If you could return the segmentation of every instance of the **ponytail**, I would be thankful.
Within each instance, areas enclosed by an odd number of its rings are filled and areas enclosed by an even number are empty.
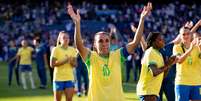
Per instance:
[[[147,40],[147,49],[151,47],[152,45],[153,47],[153,43],[157,40],[155,39],[162,33],[158,32],[150,32],[148,36],[147,37],[146,42]]]
[[[56,46],[59,46],[60,44],[60,40],[61,36],[64,32],[65,31],[61,31],[60,33],[59,31],[59,34],[57,38],[57,41]]]

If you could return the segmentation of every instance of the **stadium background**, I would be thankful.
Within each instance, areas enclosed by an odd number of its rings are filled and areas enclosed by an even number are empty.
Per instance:
[[[48,90],[38,90],[40,89],[33,90],[29,90],[25,91],[20,87],[16,85],[14,77],[12,86],[8,88],[7,81],[7,65],[5,61],[7,60],[7,52],[8,40],[15,39],[19,47],[20,45],[20,41],[24,38],[29,40],[30,46],[32,39],[36,36],[40,36],[44,42],[50,42],[53,46],[57,36],[59,30],[65,30],[69,32],[71,36],[71,42],[73,41],[72,39],[74,27],[70,18],[66,13],[65,9],[67,2],[71,2],[77,8],[82,8],[81,18],[82,16],[82,33],[84,37],[87,41],[87,46],[92,48],[91,44],[93,37],[94,33],[100,30],[104,30],[109,31],[108,24],[114,24],[118,30],[121,41],[120,44],[123,45],[123,43],[128,41],[127,39],[133,35],[130,29],[130,23],[133,22],[137,28],[137,26],[142,5],[147,3],[147,0],[83,0],[69,0],[71,1],[56,0],[0,0],[0,60],[2,61],[0,64],[0,101],[43,101],[41,100],[48,101],[53,100],[52,88],[49,80]],[[178,33],[179,28],[185,23],[185,21],[191,20],[195,23],[200,19],[201,15],[201,6],[199,1],[193,0],[164,0],[166,1],[158,0],[152,0],[154,9],[152,13],[145,23],[145,29],[144,34],[147,35],[151,31],[159,31],[164,33],[166,42],[168,42],[174,38]],[[137,100],[137,97],[135,93],[135,84],[137,83],[132,81],[124,84],[124,88],[126,93],[127,100],[130,101]],[[38,85],[38,78],[36,74],[35,66],[33,63],[34,75],[35,80]],[[77,98],[75,95],[74,101],[83,101],[83,98]],[[123,70],[124,82],[125,80],[125,75]]]

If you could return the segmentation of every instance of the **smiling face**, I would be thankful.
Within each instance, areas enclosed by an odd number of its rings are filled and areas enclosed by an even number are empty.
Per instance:
[[[98,32],[95,36],[94,46],[96,49],[98,53],[98,54],[107,55],[109,52],[110,44],[110,40],[109,35],[105,34],[105,32]]]

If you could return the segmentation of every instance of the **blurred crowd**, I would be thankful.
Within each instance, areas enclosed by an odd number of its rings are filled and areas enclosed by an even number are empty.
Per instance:
[[[26,4],[0,4],[0,28],[1,26],[0,33],[0,50],[1,54],[6,53],[8,44],[7,45],[8,40],[15,39],[17,44],[20,45],[20,41],[25,38],[31,41],[36,35],[40,35],[45,42],[49,42],[53,45],[60,30],[65,30],[69,32],[72,38],[73,32],[73,24],[69,21],[69,17],[66,13],[66,4],[61,2],[54,2],[54,5],[50,4],[50,2],[46,1],[38,4],[24,3]],[[82,27],[84,37],[87,41],[87,43],[91,43],[93,34],[95,32],[98,30],[108,30],[108,24],[114,24],[121,34],[121,38],[126,42],[128,41],[127,39],[131,36],[130,23],[138,24],[137,23],[139,20],[139,14],[143,5],[144,4],[130,4],[114,5],[98,4],[100,5],[84,2],[79,5],[75,5],[76,9],[79,7],[82,18],[82,23],[84,23]],[[201,11],[200,13],[201,6],[196,4],[188,5],[182,4],[179,2],[173,2],[165,5],[155,5],[153,9],[154,9],[150,16],[145,24],[145,35],[151,31],[159,31],[165,34],[166,41],[169,41],[175,37],[178,32],[178,29],[183,25],[186,20],[191,20],[195,23],[201,15]],[[5,61],[6,57],[1,55],[1,59]],[[87,46],[91,47],[90,44]],[[96,26],[93,25],[96,24]]]
[[[64,30],[68,31],[73,36],[73,24],[69,21],[69,17],[66,13],[66,7],[65,3],[57,2],[55,0],[54,6],[50,5],[50,2],[46,1],[47,2],[42,2],[34,5],[30,3],[14,5],[10,4],[0,4],[0,28],[1,26],[0,33],[0,44],[1,52],[6,52],[7,42],[11,39],[15,39],[19,46],[21,40],[24,38],[31,40],[35,35],[41,35],[42,39],[46,41],[51,40],[53,45],[59,30]],[[111,5],[101,4],[103,5],[92,4],[84,1],[81,5],[76,5],[76,8],[79,8],[82,18],[83,24],[82,28],[84,33],[87,37],[84,38],[88,41],[92,41],[93,33],[97,30],[107,30],[108,24],[110,23],[114,24],[121,34],[125,42],[131,34],[132,36],[131,31],[129,26],[131,22],[135,24],[139,21],[139,16],[138,16],[141,11],[143,4],[129,4],[115,5]],[[186,20],[191,20],[195,23],[201,15],[201,11],[200,13],[201,6],[195,4],[191,5],[187,5],[177,2],[173,2],[166,5],[156,5],[153,11],[145,24],[145,34],[151,31],[159,31],[164,33],[167,41],[173,39],[178,32],[178,29],[183,25]],[[2,58],[5,59],[4,55]],[[98,26],[93,26],[95,24]]]
[[[65,3],[55,1],[52,5],[49,1],[45,1],[40,3],[34,4],[28,2],[24,4],[0,4],[0,61],[4,61],[9,60],[9,46],[8,42],[15,41],[17,47],[16,51],[20,47],[22,39],[27,39],[29,46],[34,47],[33,39],[39,38],[46,49],[48,59],[49,59],[52,48],[56,45],[58,33],[63,30],[68,32],[71,40],[70,44],[73,45],[73,41],[74,27],[73,23],[68,15],[66,11],[67,7]],[[131,41],[135,33],[134,34],[129,26],[134,25],[136,28],[140,17],[139,16],[142,10],[143,4],[129,4],[125,3],[120,5],[100,4],[94,4],[87,2],[82,2],[81,4],[77,4],[75,9],[79,9],[82,18],[81,23],[82,34],[87,47],[92,49],[93,37],[96,32],[102,30],[109,32],[115,36],[111,36],[111,47],[115,49],[122,46]],[[145,37],[150,32],[161,32],[164,34],[166,43],[172,40],[178,35],[180,27],[184,25],[186,21],[191,21],[195,23],[200,19],[201,15],[201,5],[196,4],[188,5],[176,1],[171,3],[163,5],[159,5],[155,4],[153,9],[154,9],[150,16],[146,19],[144,33]],[[125,82],[129,82],[131,69],[133,69],[133,75],[132,79],[136,82],[138,81],[141,64],[141,58],[143,53],[141,48],[137,48],[134,53],[128,57],[125,65],[126,67],[126,77]],[[78,82],[78,96],[81,96],[80,89],[85,88],[87,94],[88,84],[88,79],[87,70],[82,70],[85,72],[81,72],[80,67],[75,72],[80,73],[76,75],[78,81],[82,81],[81,78],[82,74],[85,82],[85,86]],[[78,65],[83,66],[82,60],[78,56]],[[51,81],[53,73],[52,75],[53,70],[50,71]],[[45,82],[45,86],[42,88],[46,88],[46,84]],[[12,80],[12,74],[10,80]],[[44,81],[46,82],[46,76]]]

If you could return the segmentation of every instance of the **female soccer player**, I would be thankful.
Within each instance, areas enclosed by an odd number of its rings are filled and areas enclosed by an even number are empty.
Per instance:
[[[23,88],[24,89],[26,90],[27,88],[26,78],[27,76],[25,75],[28,75],[29,78],[31,83],[31,88],[34,89],[35,89],[34,78],[33,80],[32,71],[32,58],[31,60],[32,56],[33,48],[29,46],[28,47],[28,43],[27,40],[23,39],[21,42],[22,47],[19,49],[15,58],[17,58],[16,63],[17,64],[19,60],[19,67],[21,78],[21,80]]]
[[[57,46],[53,48],[50,59],[50,66],[55,69],[54,70],[53,82],[54,100],[57,101],[61,101],[62,96],[62,92],[64,92],[66,97],[66,101],[72,101],[72,99],[74,91],[74,85],[73,81],[74,81],[73,71],[73,67],[77,66],[76,65],[76,58],[75,58],[77,54],[76,50],[73,47],[69,46],[69,35],[65,32],[63,31],[59,33],[57,41]]]
[[[125,57],[132,53],[139,43],[143,32],[144,26],[144,20],[147,15],[148,15],[152,8],[152,4],[148,3],[144,8],[141,14],[138,29],[137,28],[136,34],[132,41],[126,45],[126,47],[121,48],[114,51],[109,51],[110,47],[110,40],[109,36],[107,32],[98,32],[95,34],[94,41],[94,45],[95,51],[92,51],[88,49],[83,45],[82,40],[80,29],[80,21],[81,19],[79,14],[79,10],[77,10],[77,13],[74,12],[72,7],[69,3],[68,8],[68,12],[72,19],[75,24],[75,31],[74,38],[76,47],[78,50],[83,59],[87,65],[89,73],[89,80],[90,78],[88,97],[88,101],[124,101],[123,91],[122,87],[121,68],[121,64],[122,60],[125,60]]]
[[[151,33],[148,35],[147,42],[147,48],[141,62],[142,64],[141,72],[139,81],[137,85],[137,95],[141,96],[140,97],[140,101],[157,101],[158,99],[160,90],[164,75],[164,72],[168,70],[168,69],[174,62],[176,58],[174,57],[170,58],[165,64],[162,55],[159,51],[159,50],[163,48],[165,44],[162,35],[159,33]]]
[[[173,54],[176,55],[177,55],[178,60],[176,66],[176,70],[175,87],[176,101],[186,101],[193,100],[200,101],[201,99],[201,74],[200,76],[201,67],[200,69],[201,63],[201,42],[195,39],[192,41],[193,38],[191,33],[189,29],[184,27],[183,26],[180,30],[181,43],[174,46],[173,49]]]

